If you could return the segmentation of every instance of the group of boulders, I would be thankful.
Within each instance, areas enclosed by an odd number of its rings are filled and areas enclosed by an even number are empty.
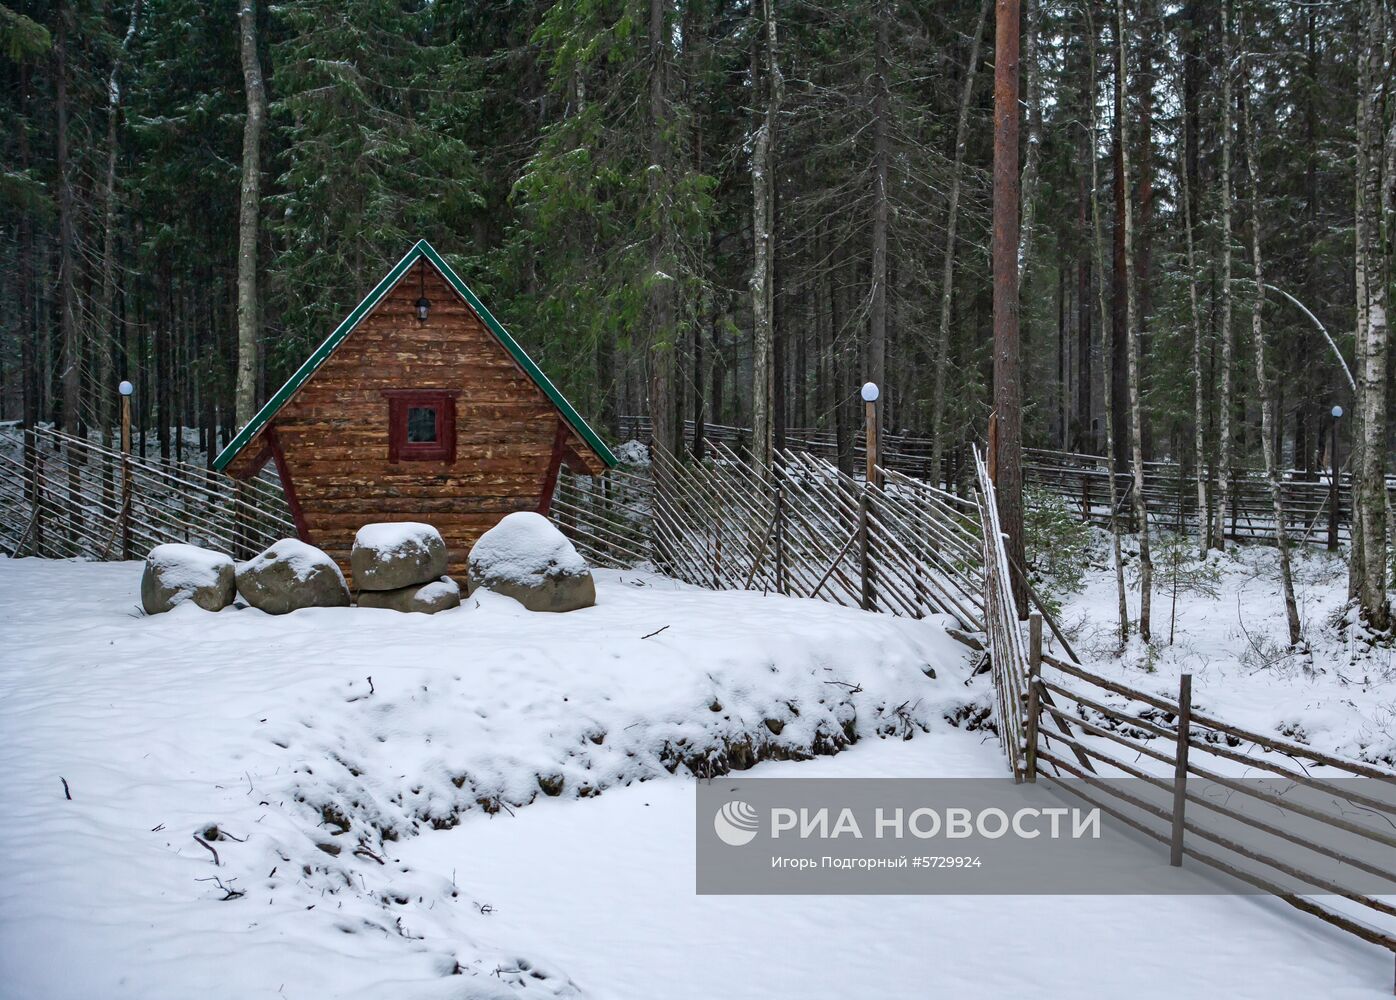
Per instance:
[[[351,570],[356,585],[359,589],[358,604],[362,607],[382,608],[404,612],[432,613],[460,606],[460,586],[447,575],[448,553],[439,531],[429,525],[416,522],[367,524],[357,532],[351,555]]]
[[[159,544],[147,555],[141,585],[142,605],[147,614],[161,613],[187,601],[212,612],[230,606],[240,594],[246,604],[274,615],[310,607],[349,607],[354,602],[344,576],[336,562],[322,550],[295,539],[282,539],[248,561],[239,564],[225,554],[187,544]],[[466,594],[479,587],[516,599],[531,611],[563,612],[594,605],[595,589],[588,565],[562,533],[543,516],[530,512],[511,513],[482,535],[470,551]],[[359,606],[431,614],[461,605],[461,586],[447,574],[448,554],[443,538],[433,526],[415,522],[366,524],[357,534],[349,559]]]

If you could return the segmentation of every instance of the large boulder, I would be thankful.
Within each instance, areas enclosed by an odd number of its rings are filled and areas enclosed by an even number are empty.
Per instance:
[[[434,581],[447,573],[447,548],[437,529],[428,524],[416,522],[389,522],[364,525],[357,533],[351,553],[351,567],[355,588],[362,591],[390,591]]]
[[[295,539],[282,539],[248,561],[238,565],[236,571],[236,588],[250,605],[271,614],[282,614],[308,607],[345,607],[350,605],[350,594],[342,573],[334,561],[320,549]]]
[[[146,614],[166,613],[178,603],[191,602],[207,611],[218,611],[230,605],[236,596],[234,563],[229,555],[187,544],[172,543],[154,546],[146,558],[141,584],[141,601]]]
[[[459,585],[451,578],[443,576],[439,579],[423,584],[418,584],[387,591],[359,591],[357,606],[431,614],[460,606],[461,598]]]
[[[469,554],[470,583],[513,598],[532,611],[563,612],[591,606],[595,604],[595,586],[588,566],[567,538],[542,515],[532,512],[516,512],[508,515],[479,538]]]

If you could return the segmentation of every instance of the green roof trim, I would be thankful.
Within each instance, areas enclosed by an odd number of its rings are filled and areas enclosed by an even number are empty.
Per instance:
[[[336,348],[377,305],[419,259],[426,258],[465,301],[524,371],[546,395],[571,427],[610,468],[619,463],[609,448],[496,318],[432,246],[424,239],[418,241],[320,345],[219,454],[214,461],[214,468],[222,472],[331,355]]]

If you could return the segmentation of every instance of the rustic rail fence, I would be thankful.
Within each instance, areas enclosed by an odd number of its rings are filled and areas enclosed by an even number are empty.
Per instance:
[[[723,441],[714,441],[705,461],[683,460],[655,450],[645,471],[618,469],[597,477],[563,477],[553,503],[552,518],[586,556],[605,565],[651,565],[670,576],[710,589],[757,589],[907,616],[947,615],[968,633],[982,630],[984,610],[980,573],[983,554],[977,505],[887,468],[873,485],[844,473],[824,458],[795,450],[780,451],[765,468]]]
[[[1396,904],[1353,887],[1349,878],[1357,870],[1396,883],[1396,772],[1324,752],[1279,736],[1258,733],[1197,711],[1192,704],[1190,675],[1183,675],[1177,697],[1164,697],[1089,671],[1074,661],[1042,653],[1039,646],[1030,651],[1028,686],[1023,696],[1025,779],[1034,782],[1044,765],[1075,780],[1060,786],[1169,849],[1171,864],[1182,865],[1184,857],[1269,894],[1356,937],[1396,953]],[[1391,789],[1393,796],[1385,799],[1334,783],[1334,778],[1364,778]],[[1332,845],[1336,830],[1376,847],[1379,853],[1367,857]],[[1114,777],[1136,778],[1153,797],[1125,789]],[[1050,720],[1072,728],[1049,734],[1043,723]],[[1243,780],[1240,775],[1262,774],[1272,781]],[[1290,793],[1295,789],[1319,793],[1303,798]],[[1264,812],[1248,811],[1247,804],[1264,806]],[[1324,900],[1347,900],[1345,909]],[[1385,927],[1370,921],[1386,918]]]
[[[154,461],[124,455],[97,442],[43,427],[0,430],[0,546],[6,554],[97,559],[140,558],[154,545],[169,542],[188,542],[246,557],[279,539],[296,534],[279,482],[263,477],[240,483],[189,463]]]
[[[1024,484],[1064,497],[1088,521],[1104,527],[1110,523],[1109,461],[1103,456],[1042,449],[1024,449]],[[1281,487],[1289,538],[1293,541],[1328,544],[1330,515],[1335,502],[1338,508],[1332,534],[1334,543],[1348,540],[1351,505],[1351,477],[1340,472],[1336,498],[1328,472],[1285,471]],[[963,491],[975,479],[970,447],[947,449],[939,469],[932,469],[932,443],[929,438],[904,434],[882,434],[878,444],[879,465],[908,476]],[[1171,460],[1145,462],[1144,489],[1153,525],[1191,533],[1197,531],[1198,479],[1194,469]],[[1223,529],[1232,540],[1274,540],[1274,510],[1269,478],[1261,468],[1238,467],[1233,470]],[[829,429],[791,428],[785,432],[789,447],[836,461],[840,452],[836,434]],[[1119,521],[1126,530],[1134,532],[1132,503],[1133,477],[1130,471],[1114,472]],[[744,448],[750,439],[750,429],[718,424],[704,424],[704,441]],[[647,442],[652,438],[648,417],[621,417],[622,436]],[[861,465],[865,455],[865,436],[859,430],[848,441],[849,458]],[[1206,471],[1203,485],[1209,506],[1216,501],[1215,471]],[[691,420],[685,426],[685,440],[691,443],[696,430]]]

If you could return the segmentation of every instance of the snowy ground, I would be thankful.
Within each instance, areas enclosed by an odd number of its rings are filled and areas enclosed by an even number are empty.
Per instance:
[[[1182,564],[1172,644],[1169,639],[1173,602],[1169,566],[1156,554],[1152,647],[1145,647],[1136,636],[1120,651],[1116,589],[1104,532],[1099,532],[1084,590],[1065,601],[1060,620],[1076,637],[1073,644],[1085,662],[1104,673],[1120,675],[1134,685],[1176,697],[1180,673],[1192,672],[1195,709],[1255,730],[1284,732],[1319,749],[1396,767],[1396,649],[1364,642],[1352,627],[1347,605],[1347,569],[1343,556],[1312,545],[1294,550],[1296,599],[1303,628],[1303,652],[1288,652],[1288,633],[1275,548],[1262,545],[1233,546],[1208,558],[1214,580],[1210,585],[1189,588],[1186,576],[1199,568],[1192,556]],[[1137,578],[1128,570],[1130,618],[1137,623],[1139,608]]]
[[[603,998],[1033,996],[1121,995],[1378,996],[1390,991],[1390,957],[1270,901],[1251,897],[699,897],[693,894],[693,772],[763,759],[758,775],[962,777],[1005,773],[997,743],[946,721],[988,698],[963,649],[936,626],[779,597],[698,591],[635,573],[600,573],[597,608],[556,616],[536,615],[493,595],[431,618],[362,609],[312,609],[276,619],[248,609],[209,614],[190,607],[147,619],[136,612],[139,565],[0,560],[0,996],[23,998]],[[835,757],[785,761],[839,748],[856,735],[858,744]],[[1141,845],[1140,865],[1164,864],[1158,851]]]

